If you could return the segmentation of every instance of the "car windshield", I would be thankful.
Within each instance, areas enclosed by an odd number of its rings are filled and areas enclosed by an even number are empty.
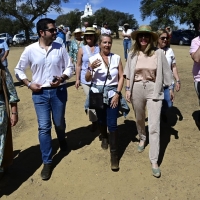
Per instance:
[[[6,37],[6,34],[0,34],[0,37]]]

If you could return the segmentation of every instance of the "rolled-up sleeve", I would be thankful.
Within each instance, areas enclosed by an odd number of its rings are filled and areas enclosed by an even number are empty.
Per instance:
[[[28,60],[29,56],[29,52],[27,48],[25,48],[25,49],[21,56],[17,65],[14,70],[15,72],[16,78],[20,81],[24,79],[27,79],[27,77],[25,73],[26,67],[27,69],[29,65],[30,67],[29,58]]]
[[[72,77],[73,73],[73,65],[70,58],[68,53],[66,49],[64,47],[63,50],[63,54],[62,52],[64,63],[63,62],[64,67],[64,71],[63,74],[67,75],[68,79]]]

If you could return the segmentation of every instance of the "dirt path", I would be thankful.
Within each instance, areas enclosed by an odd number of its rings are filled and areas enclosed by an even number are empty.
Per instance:
[[[76,90],[74,86],[75,76],[68,82],[68,100],[66,112],[67,127],[66,132],[67,140],[69,145],[70,151],[67,155],[60,153],[54,130],[52,131],[54,159],[53,158],[54,168],[52,176],[49,181],[42,181],[40,175],[42,164],[40,150],[38,143],[37,130],[37,123],[36,116],[31,98],[31,92],[25,87],[20,85],[15,78],[14,79],[19,96],[21,100],[19,104],[19,123],[13,129],[14,151],[15,158],[12,166],[0,183],[0,195],[1,199],[18,200],[67,200],[138,200],[142,199],[151,200],[174,200],[199,199],[200,187],[199,171],[200,163],[199,152],[200,154],[200,133],[193,119],[197,117],[199,110],[198,101],[194,89],[191,71],[192,65],[192,61],[189,55],[189,46],[172,46],[175,52],[178,67],[182,85],[181,91],[176,95],[174,107],[169,115],[169,120],[168,124],[161,124],[161,154],[160,159],[162,175],[160,179],[154,178],[151,174],[151,169],[148,156],[149,145],[142,154],[137,154],[137,146],[138,142],[136,138],[137,134],[134,115],[132,109],[127,118],[125,119],[121,116],[118,121],[120,136],[120,169],[117,173],[110,170],[109,156],[109,152],[101,150],[97,132],[91,133],[88,129],[89,122],[83,108],[85,97],[82,89]],[[23,48],[19,47],[11,48],[9,59],[9,69],[14,77],[13,70],[17,63]],[[122,40],[114,40],[112,51],[123,56]],[[30,71],[26,73],[30,75]]]

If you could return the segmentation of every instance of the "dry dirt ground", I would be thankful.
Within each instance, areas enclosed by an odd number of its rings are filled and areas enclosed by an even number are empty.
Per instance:
[[[46,181],[41,181],[40,174],[42,167],[42,163],[37,133],[37,121],[31,97],[31,91],[24,86],[19,84],[14,76],[13,70],[23,50],[23,47],[11,47],[9,58],[9,68],[13,76],[17,91],[21,100],[19,103],[19,122],[13,129],[14,155],[14,160],[13,164],[0,183],[0,195],[1,199],[18,200],[93,200],[138,200],[142,199],[149,200],[191,200],[198,200],[200,192],[200,132],[195,120],[197,118],[199,111],[197,96],[194,89],[192,74],[192,61],[189,55],[189,46],[172,46],[175,53],[181,81],[181,90],[176,95],[174,106],[168,115],[169,123],[161,123],[161,151],[159,161],[162,175],[158,180],[151,175],[151,168],[148,156],[149,144],[144,152],[139,154],[137,150],[138,141],[134,115],[132,108],[126,119],[121,115],[118,120],[120,139],[120,169],[117,173],[110,170],[109,151],[104,151],[101,149],[97,131],[92,133],[88,130],[89,122],[83,107],[85,99],[84,93],[82,89],[76,90],[74,86],[75,80],[75,76],[70,79],[68,83],[68,99],[66,113],[66,119],[67,123],[66,136],[69,147],[69,152],[65,154],[60,153],[54,130],[52,127],[53,149],[53,160],[54,168],[50,180]],[[124,64],[122,40],[114,40],[112,52],[121,55]],[[31,77],[28,69],[27,74]]]

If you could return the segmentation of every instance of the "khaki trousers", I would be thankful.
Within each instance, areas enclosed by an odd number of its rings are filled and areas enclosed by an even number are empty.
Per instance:
[[[139,134],[140,140],[146,140],[145,123],[145,107],[147,107],[148,115],[148,119],[149,141],[150,147],[149,152],[149,157],[152,164],[156,164],[158,160],[160,145],[160,117],[162,102],[162,100],[158,100],[156,101],[152,100],[152,97],[154,89],[154,84],[156,83],[149,81],[145,82],[139,81],[141,82],[134,82],[134,84],[132,94],[131,102],[135,113],[137,130]]]
[[[89,120],[92,122],[96,122],[97,121],[97,117],[95,109],[88,109],[88,112],[87,112],[89,116]],[[90,85],[88,85],[81,83],[83,89],[86,96],[88,95],[90,89]]]

